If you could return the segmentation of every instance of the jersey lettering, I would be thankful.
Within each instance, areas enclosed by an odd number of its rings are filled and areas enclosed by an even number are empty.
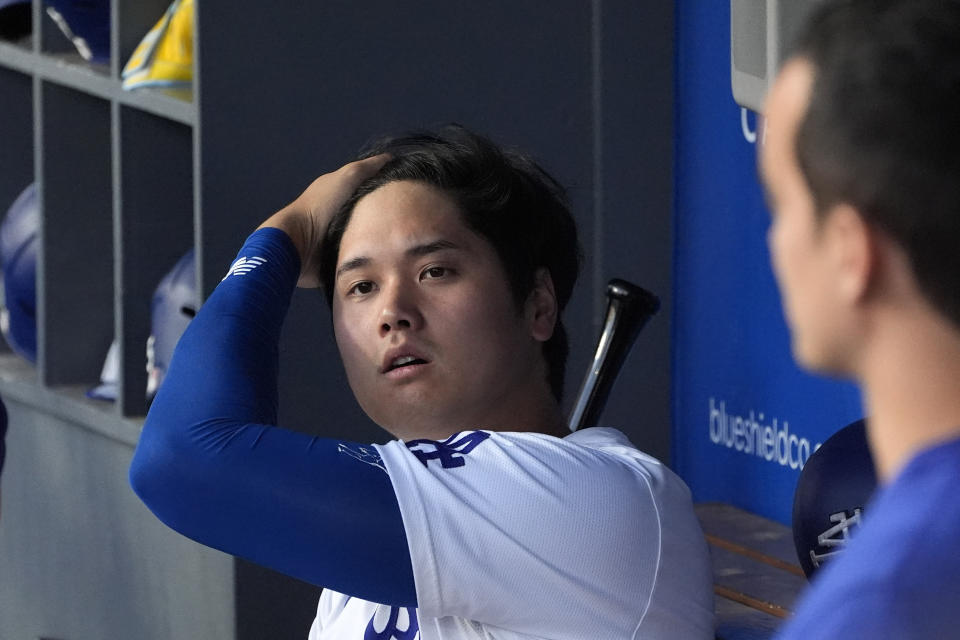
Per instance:
[[[364,635],[364,640],[419,640],[419,626],[416,609],[409,607],[388,607],[380,604],[366,628]]]
[[[409,441],[406,445],[425,467],[429,467],[429,462],[433,460],[439,460],[443,469],[461,467],[465,465],[464,456],[468,454],[482,442],[489,437],[489,433],[481,431],[458,433],[441,442],[423,439]]]

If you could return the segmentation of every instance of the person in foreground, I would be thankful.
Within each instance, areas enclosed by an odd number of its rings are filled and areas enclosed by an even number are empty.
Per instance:
[[[760,160],[773,214],[768,241],[797,360],[808,368],[859,381],[868,415],[868,439],[881,486],[864,513],[864,524],[844,554],[820,573],[779,638],[956,638],[960,624],[960,503],[955,490],[960,471],[960,115],[960,3],[956,0],[842,0],[823,4],[801,34],[796,51],[783,68],[767,100],[766,135]]]
[[[573,289],[580,258],[575,226],[559,186],[532,161],[459,127],[387,140],[365,158],[317,179],[298,199],[265,221],[240,250],[237,260],[186,331],[147,419],[130,471],[133,488],[163,522],[195,540],[324,587],[310,639],[712,638],[713,603],[708,552],[685,484],[661,464],[633,447],[619,430],[595,427],[569,434],[559,407],[567,347],[560,315]],[[335,336],[352,391],[367,414],[398,439],[381,446],[316,438],[275,427],[278,337],[293,289],[298,285],[321,286],[330,302]]]

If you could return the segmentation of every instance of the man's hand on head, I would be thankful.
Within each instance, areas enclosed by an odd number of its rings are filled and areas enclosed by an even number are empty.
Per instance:
[[[312,182],[303,193],[292,202],[266,220],[259,228],[272,227],[281,229],[288,234],[299,252],[301,260],[301,271],[297,286],[308,288],[319,287],[318,272],[320,260],[320,245],[328,225],[334,214],[364,180],[373,176],[391,157],[387,154],[382,154],[347,164],[336,171],[321,176]]]

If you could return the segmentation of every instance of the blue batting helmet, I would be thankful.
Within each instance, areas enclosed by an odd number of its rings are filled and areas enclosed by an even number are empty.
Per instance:
[[[829,438],[812,454],[803,467],[794,496],[792,526],[795,545],[800,563],[806,575],[809,579],[825,561],[842,552],[851,536],[855,536],[863,517],[869,517],[864,509],[876,487],[876,472],[866,439],[865,420],[861,419],[844,427]]]
[[[175,347],[180,337],[199,307],[195,271],[195,254],[192,248],[182,257],[160,282],[153,294],[151,312],[151,333],[147,345],[148,397],[152,397],[161,384],[168,368]]]
[[[3,309],[0,315],[0,329],[11,348],[21,356],[35,363],[37,358],[36,301],[36,271],[39,218],[39,210],[35,185],[31,183],[18,197],[8,210],[0,226],[0,261],[3,271],[4,293]]]
[[[18,40],[30,34],[32,29],[32,8],[29,0],[0,0],[0,38],[7,40]]]

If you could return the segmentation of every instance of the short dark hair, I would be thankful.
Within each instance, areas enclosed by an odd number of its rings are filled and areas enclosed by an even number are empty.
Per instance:
[[[563,187],[530,157],[515,150],[500,148],[487,138],[458,125],[448,125],[435,131],[413,133],[381,140],[366,149],[360,158],[388,152],[393,156],[377,174],[363,182],[331,220],[321,246],[320,282],[328,302],[332,304],[335,273],[341,239],[357,202],[366,195],[391,182],[410,181],[425,183],[442,191],[458,206],[468,227],[491,243],[503,265],[517,309],[521,309],[535,285],[535,273],[540,268],[546,268],[551,276],[560,313],[568,303],[579,272],[582,256],[575,223]],[[543,346],[548,382],[555,398],[560,401],[562,397],[566,361],[569,349],[566,332],[560,314],[552,336]]]
[[[848,203],[902,246],[908,257],[921,290],[931,303],[959,326],[960,322],[960,127],[960,0],[838,0],[820,5],[798,36],[792,54],[813,64],[814,78],[810,104],[796,136],[796,157],[821,214],[838,203]]]

